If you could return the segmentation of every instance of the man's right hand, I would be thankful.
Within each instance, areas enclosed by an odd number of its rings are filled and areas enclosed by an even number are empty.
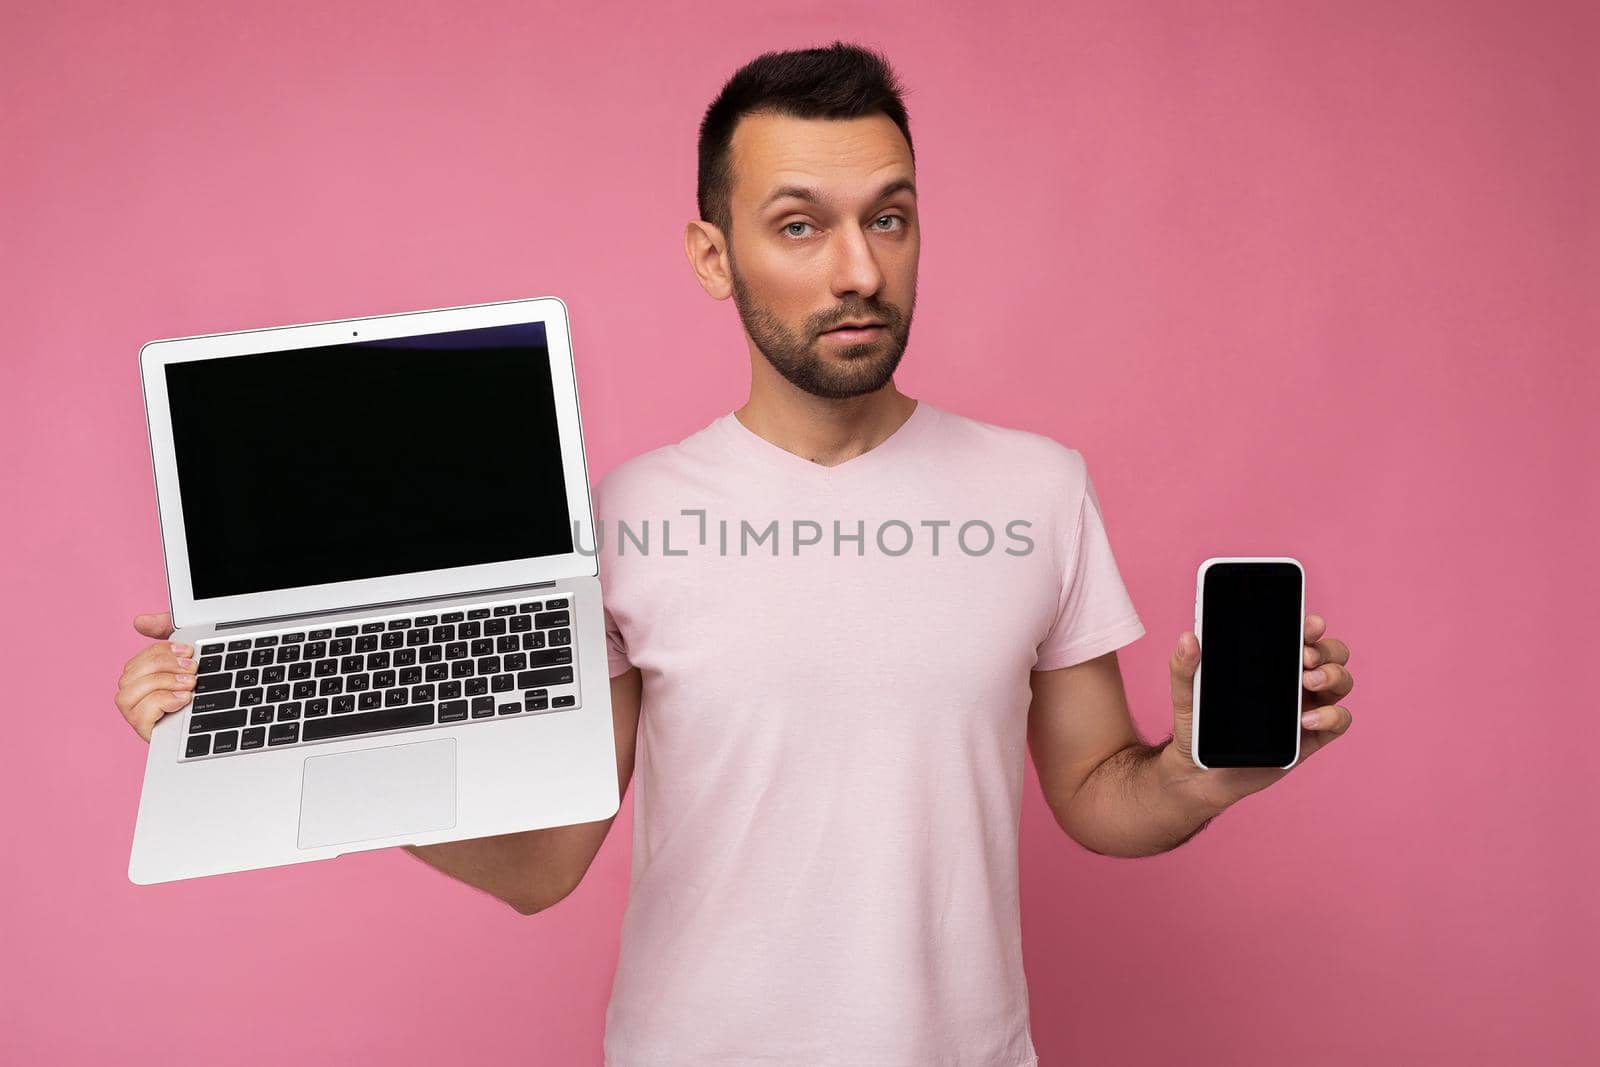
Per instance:
[[[164,715],[180,710],[192,699],[195,681],[195,650],[191,645],[167,641],[173,631],[171,614],[140,614],[133,619],[134,629],[143,636],[158,640],[128,661],[121,676],[115,702],[122,715],[143,739],[148,742],[155,724]]]

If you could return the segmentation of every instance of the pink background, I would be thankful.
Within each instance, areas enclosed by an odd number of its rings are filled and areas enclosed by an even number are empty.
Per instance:
[[[145,750],[111,705],[120,665],[142,645],[128,619],[167,604],[135,352],[153,338],[556,293],[570,304],[593,477],[740,404],[748,362],[733,307],[704,297],[683,258],[700,115],[726,76],[761,51],[852,39],[884,48],[909,85],[924,227],[920,306],[901,389],[976,417],[1049,433],[1088,456],[1128,586],[1151,633],[1120,656],[1137,722],[1151,741],[1171,728],[1167,657],[1191,619],[1194,567],[1209,554],[1292,554],[1307,562],[1309,603],[1353,649],[1352,734],[1170,855],[1134,862],[1089,855],[1054,827],[1030,770],[1024,825],[1023,917],[1035,1039],[1044,1063],[1490,1063],[1576,1063],[1600,1054],[1594,701],[1596,469],[1596,13],[1581,3],[800,4],[698,3],[314,5],[70,3],[13,10],[0,49],[0,243],[6,331],[4,644],[10,695],[0,981],[0,1058],[12,1062],[597,1062],[627,883],[630,802],[580,890],[549,912],[527,919],[395,852],[141,889],[124,876]]]

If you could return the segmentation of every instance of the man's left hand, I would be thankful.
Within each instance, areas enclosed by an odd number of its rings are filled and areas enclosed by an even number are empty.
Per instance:
[[[1169,761],[1175,778],[1196,789],[1211,804],[1220,809],[1283,778],[1289,771],[1282,768],[1215,768],[1202,771],[1192,759],[1192,726],[1194,677],[1200,661],[1198,638],[1187,630],[1179,636],[1178,648],[1170,662],[1174,717],[1173,738],[1160,755]],[[1351,651],[1344,642],[1326,636],[1326,619],[1316,614],[1307,614],[1304,630],[1300,756],[1295,766],[1345,733],[1352,726],[1352,713],[1339,702],[1351,692],[1354,682],[1346,666]]]

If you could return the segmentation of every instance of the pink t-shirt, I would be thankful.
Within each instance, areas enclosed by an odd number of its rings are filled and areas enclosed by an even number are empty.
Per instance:
[[[610,1066],[762,1064],[1014,1067],[1034,1063],[1020,935],[1017,849],[1031,671],[1066,667],[1119,648],[1145,633],[1118,572],[1082,454],[1042,435],[980,422],[922,402],[888,440],[846,463],[826,468],[778,448],[727,413],[685,439],[620,464],[595,487],[600,566],[613,676],[637,665],[644,683],[635,768],[631,887],[604,1038]]]

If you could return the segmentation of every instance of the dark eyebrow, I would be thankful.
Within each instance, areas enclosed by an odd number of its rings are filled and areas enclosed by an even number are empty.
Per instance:
[[[786,198],[793,198],[828,207],[832,201],[815,190],[806,187],[790,185],[778,188],[765,199],[758,210],[764,211],[775,201]],[[877,194],[873,201],[880,201],[898,192],[909,191],[914,198],[917,192],[911,179],[901,178],[887,183]]]

